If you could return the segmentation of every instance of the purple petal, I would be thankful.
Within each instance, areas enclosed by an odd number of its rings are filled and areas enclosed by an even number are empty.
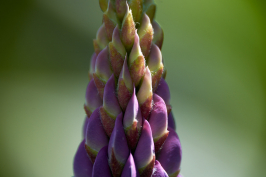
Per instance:
[[[154,20],[152,23],[152,25],[154,30],[154,34],[153,43],[157,45],[161,50],[162,48],[164,36],[163,30],[162,29],[158,23]]]
[[[112,74],[109,58],[109,53],[107,47],[105,47],[98,55],[96,61],[95,68],[95,72],[100,79],[106,82],[107,82],[110,77]]]
[[[92,114],[90,118],[89,119],[88,125],[87,127],[85,139],[86,139],[86,147],[85,145],[88,154],[92,162],[94,163],[96,157],[101,148],[107,145],[108,145],[108,137],[106,134],[104,129],[103,128],[100,118],[99,108],[97,108]]]
[[[178,136],[174,130],[170,128],[169,129],[169,135],[164,144],[163,147],[157,157],[157,159],[168,174],[170,176],[177,176],[180,170],[180,167],[182,155],[182,151],[180,141]]]
[[[112,176],[108,162],[108,146],[106,146],[102,148],[99,152],[96,158],[95,162],[93,166],[92,176],[95,177],[112,177]]]
[[[122,123],[123,115],[121,112],[116,119],[115,126],[113,132],[112,132],[108,147],[108,152],[109,162],[113,176],[120,176],[122,172],[124,166],[129,156],[130,151],[129,150],[125,133],[124,134],[124,129]]]
[[[172,111],[168,114],[168,127],[173,128],[171,129],[176,130],[175,119],[174,119]]]
[[[161,165],[159,161],[156,160],[155,163],[154,170],[153,168],[153,173],[151,177],[168,177],[168,175]]]
[[[97,54],[95,53],[94,52],[91,58],[90,63],[89,75],[90,79],[92,79],[92,75],[95,71],[95,65],[97,57]]]
[[[154,92],[157,94],[165,101],[166,105],[170,105],[170,91],[168,85],[164,79],[162,78],[160,81],[159,85],[156,91]]]
[[[154,143],[153,141],[151,129],[149,124],[147,120],[145,120],[143,124],[143,127],[139,141],[134,154],[134,158],[136,165],[137,168],[141,177],[142,176],[144,175],[151,176],[154,165],[154,160],[155,162],[154,156],[155,158],[154,151]]]
[[[137,177],[137,172],[134,160],[132,155],[131,152],[126,163],[124,167],[123,171],[121,175],[121,177]]]
[[[73,172],[74,170],[74,176],[77,177],[91,177],[92,175],[92,171],[93,165],[88,156],[84,146],[85,142],[85,140],[83,140],[80,144],[77,150],[74,160],[74,167]]]

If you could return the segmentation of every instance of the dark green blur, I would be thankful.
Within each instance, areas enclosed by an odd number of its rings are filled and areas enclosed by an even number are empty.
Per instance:
[[[162,51],[171,93],[171,101],[177,125],[177,131],[180,137],[183,149],[183,158],[181,172],[184,177],[264,177],[266,162],[266,45],[266,2],[261,0],[157,0],[157,10],[156,19],[164,29],[165,37]],[[81,139],[81,129],[85,114],[83,108],[85,91],[88,80],[89,59],[93,52],[92,42],[101,23],[101,13],[97,0],[8,0],[0,3],[0,142],[0,176],[13,177],[69,177],[73,175],[72,168],[72,163],[75,152]]]

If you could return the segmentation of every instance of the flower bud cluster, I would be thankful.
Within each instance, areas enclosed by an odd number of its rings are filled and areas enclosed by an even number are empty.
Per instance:
[[[180,173],[180,168],[182,153],[180,141],[178,136],[175,131],[175,123],[170,102],[170,93],[169,88],[165,80],[166,72],[163,63],[163,59],[161,51],[163,43],[164,34],[162,29],[155,19],[156,6],[153,0],[99,0],[100,7],[103,12],[103,18],[102,23],[93,42],[94,50],[91,60],[89,72],[89,77],[90,81],[86,91],[84,109],[87,115],[85,119],[83,130],[83,139],[77,151],[74,161],[74,173],[75,177],[165,177],[181,177]]]

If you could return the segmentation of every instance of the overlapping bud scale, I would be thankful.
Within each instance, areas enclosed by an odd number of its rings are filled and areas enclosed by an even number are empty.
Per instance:
[[[96,38],[93,42],[94,48],[94,53],[91,58],[89,73],[89,77],[90,81],[86,90],[84,109],[87,115],[84,122],[83,133],[83,140],[79,146],[74,161],[74,177],[149,177],[181,177],[180,173],[180,167],[182,152],[179,138],[175,131],[175,124],[170,103],[170,93],[169,88],[165,80],[166,72],[164,66],[161,52],[164,35],[162,28],[154,19],[155,18],[156,6],[153,0],[99,0],[100,7],[103,12],[103,19],[102,24],[97,33]]]

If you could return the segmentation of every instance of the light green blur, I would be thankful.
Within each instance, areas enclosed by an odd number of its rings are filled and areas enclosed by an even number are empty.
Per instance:
[[[157,13],[155,17],[164,30],[165,38],[162,50],[164,62],[167,72],[166,80],[169,84],[171,92],[171,102],[183,151],[183,157],[181,171],[184,177],[265,177],[266,155],[266,64],[266,5],[264,1],[254,0],[157,0]],[[82,125],[85,115],[83,108],[85,91],[88,80],[89,61],[93,51],[92,42],[101,23],[102,14],[97,0],[30,0],[18,1],[1,1],[0,8],[1,19],[0,34],[0,151],[0,176],[13,177],[69,177],[73,175],[72,166],[73,158],[81,138]]]

